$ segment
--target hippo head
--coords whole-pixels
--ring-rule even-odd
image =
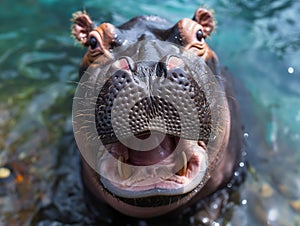
[[[217,57],[204,40],[209,36],[215,27],[211,11],[199,8],[192,19],[183,19],[173,26],[159,17],[137,17],[118,27],[105,22],[96,28],[88,15],[81,12],[74,14],[72,32],[75,38],[89,48],[80,65],[80,80],[73,103],[73,122],[75,138],[82,155],[83,169],[83,182],[98,201],[103,200],[122,213],[136,217],[152,217],[167,213],[186,204],[204,197],[218,189],[228,179],[232,172],[232,164],[224,168],[223,157],[227,152],[230,130],[230,112],[224,88],[219,73]]]

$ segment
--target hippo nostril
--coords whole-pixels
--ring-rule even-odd
[[[166,66],[168,70],[179,68],[183,69],[184,67],[184,63],[182,59],[180,57],[171,55],[171,56],[168,57],[166,62]]]
[[[164,62],[160,62],[157,64],[156,71],[156,76],[158,77],[162,77],[162,76],[166,77],[166,72],[167,74],[166,69],[166,67]]]
[[[156,74],[158,77],[167,76],[167,72],[168,70],[172,70],[185,67],[184,66],[184,63],[182,59],[180,57],[173,55],[168,55],[164,57],[163,57],[161,61],[161,62],[158,63],[156,70]]]
[[[118,69],[122,69],[129,70],[133,72],[136,72],[137,68],[137,66],[135,62],[134,63],[133,59],[128,56],[123,56],[119,58],[119,60],[114,63],[114,66],[118,68]]]

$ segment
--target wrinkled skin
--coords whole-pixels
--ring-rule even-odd
[[[99,174],[82,158],[82,175],[83,181],[95,203],[104,201],[117,210],[126,215],[145,218],[158,216],[179,210],[187,205],[191,205],[199,200],[203,199],[228,183],[239,160],[242,143],[241,137],[242,133],[241,127],[238,117],[237,107],[227,78],[220,70],[216,54],[210,49],[205,40],[213,32],[215,25],[212,13],[205,9],[199,8],[195,13],[193,19],[183,19],[173,26],[166,21],[158,17],[137,17],[118,27],[108,23],[104,23],[96,27],[88,15],[81,12],[73,14],[72,34],[78,41],[88,49],[81,63],[79,73],[81,77],[90,65],[96,61],[102,65],[112,60],[112,51],[116,48],[122,46],[132,46],[137,49],[135,43],[144,40],[157,40],[170,42],[180,46],[185,50],[191,51],[206,62],[212,72],[216,77],[226,95],[222,117],[224,124],[224,134],[221,138],[218,154],[214,161],[209,163],[209,176],[203,177],[202,184],[185,193],[172,195],[147,192],[147,188],[138,192],[139,197],[121,197],[102,180],[99,180]],[[150,165],[162,160],[156,156],[159,149],[153,149],[147,153],[143,152],[129,151],[122,146],[116,139],[108,140],[103,131],[108,128],[101,126],[102,120],[101,111],[96,109],[96,122],[99,136],[103,138],[104,143],[112,145],[111,152],[113,157],[134,165]],[[146,70],[149,65],[135,64],[129,56],[128,58],[118,60],[114,63],[117,67],[135,78],[141,70],[153,73],[153,70]],[[183,147],[187,150],[194,150],[206,153],[208,143],[205,137],[194,141],[185,136]],[[160,152],[164,158],[172,153],[170,142],[180,135],[171,132],[161,145],[165,149]],[[183,62],[176,57],[165,58],[165,71],[177,70]],[[148,50],[141,50],[141,55],[145,61],[147,54],[157,54],[157,52]],[[98,97],[96,107],[102,106],[101,97],[109,94],[107,90]],[[207,121],[209,126],[210,112],[208,109],[200,121]],[[181,170],[176,177],[177,179],[187,172]],[[141,132],[146,132],[139,129],[137,136]],[[206,101],[201,97],[200,102]],[[199,91],[194,95],[201,95]],[[107,167],[104,162],[103,168]],[[210,131],[209,127],[205,130]],[[188,168],[186,171],[192,170]]]

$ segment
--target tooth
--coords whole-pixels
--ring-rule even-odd
[[[185,153],[186,152],[181,152],[181,156],[183,161],[183,166],[178,172],[179,175],[181,176],[185,176],[187,172],[187,157]]]
[[[118,172],[121,178],[124,180],[130,177],[131,173],[131,172],[130,168],[126,166],[127,165],[123,163],[124,159],[122,156],[119,156],[117,164]]]

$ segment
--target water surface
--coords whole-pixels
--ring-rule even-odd
[[[208,42],[217,53],[223,65],[227,66],[236,79],[235,88],[241,108],[245,129],[247,169],[248,175],[245,182],[228,198],[226,207],[219,216],[206,219],[198,214],[184,215],[177,221],[189,225],[197,225],[204,221],[218,223],[222,225],[300,225],[300,179],[299,175],[300,155],[299,145],[300,141],[300,27],[300,5],[297,1],[283,0],[272,1],[254,0],[239,0],[235,1],[223,0],[201,1],[178,0],[174,1],[129,1],[125,4],[121,1],[80,1],[30,0],[15,2],[2,0],[0,10],[0,17],[2,22],[0,26],[0,166],[8,163],[16,169],[19,176],[17,182],[0,190],[0,225],[88,225],[95,224],[95,220],[86,205],[79,173],[79,155],[74,141],[71,122],[72,100],[76,86],[78,66],[85,50],[74,43],[70,35],[70,19],[74,11],[85,10],[98,22],[108,22],[119,25],[133,17],[141,14],[162,16],[174,23],[184,17],[191,17],[198,6],[206,5],[214,10],[217,22],[217,29]],[[116,218],[97,219],[99,225],[116,225]],[[128,225],[150,225],[151,222],[128,219]]]

